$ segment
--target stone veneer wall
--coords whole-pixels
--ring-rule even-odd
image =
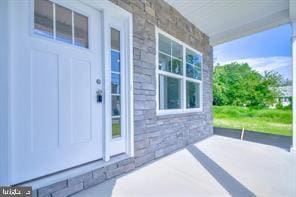
[[[209,38],[186,19],[176,10],[162,0],[110,0],[114,3],[132,13],[133,13],[133,44],[134,66],[134,118],[135,140],[135,157],[124,160],[87,173],[34,191],[34,196],[67,196],[100,183],[108,179],[130,171],[148,162],[168,154],[189,144],[196,142],[213,134],[212,109],[212,73],[213,63],[212,48],[209,44]],[[178,39],[201,52],[203,55],[203,113],[190,113],[160,116],[156,116],[156,78],[155,69],[156,51],[155,28],[156,26]]]

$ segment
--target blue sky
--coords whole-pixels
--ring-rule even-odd
[[[291,33],[292,31],[290,25],[284,25],[272,29],[239,39],[219,45],[214,48],[214,64],[220,63],[221,64],[229,63],[234,61],[241,62],[247,62],[254,69],[261,73],[267,70],[272,70],[280,73],[283,77],[291,79],[292,77],[291,42]]]

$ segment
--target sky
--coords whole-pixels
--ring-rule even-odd
[[[292,54],[291,45],[291,39],[292,31],[290,25],[284,25],[275,28],[245,37],[216,46],[214,48],[214,66],[218,63],[221,65],[228,63],[235,62],[235,61],[240,63],[244,62],[248,63],[254,69],[261,73],[272,70],[279,73],[285,78],[292,79],[292,65],[291,52]]]

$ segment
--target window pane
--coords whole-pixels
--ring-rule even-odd
[[[181,107],[181,80],[161,75],[159,77],[159,108],[162,109],[180,109]]]
[[[42,35],[49,37],[53,37],[53,3],[47,0],[35,0],[34,9],[34,24],[35,32]]]
[[[119,72],[120,72],[120,53],[116,51],[111,51],[111,67],[112,71]]]
[[[194,66],[190,64],[186,64],[186,76],[192,78],[196,79],[201,80],[201,67],[200,65]]]
[[[181,61],[177,59],[173,59],[172,62],[172,71],[173,73],[182,75],[182,61]]]
[[[171,41],[170,39],[166,37],[161,34],[159,34],[159,51],[163,52],[167,54],[171,55]]]
[[[200,85],[201,84],[197,83],[186,81],[186,107],[189,108],[199,108],[200,106]]]
[[[183,54],[182,45],[179,44],[173,41],[172,42],[172,56],[177,57],[175,58],[183,59]]]
[[[120,31],[117,30],[113,28],[111,28],[111,48],[115,50],[120,51]]]
[[[65,42],[72,43],[72,11],[68,9],[63,7],[56,4],[56,39]]]
[[[75,38],[74,44],[83,47],[88,48],[88,19],[87,17],[82,15],[75,12],[74,13],[74,40]]]
[[[201,56],[194,52],[188,49],[186,49],[186,62],[194,65],[201,64]]]
[[[120,122],[120,118],[112,118],[112,138],[120,137],[121,135],[121,129]]]
[[[120,94],[120,75],[118,74],[114,74],[113,72],[112,77],[112,94]]]
[[[159,53],[159,69],[162,70],[166,71],[171,72],[171,57],[163,54],[161,53]]]
[[[112,96],[112,116],[119,116],[120,114],[120,96]]]

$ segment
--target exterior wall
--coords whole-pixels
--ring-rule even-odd
[[[124,160],[82,175],[34,191],[34,196],[66,196],[100,183],[108,179],[127,172],[148,162],[157,159],[185,146],[212,135],[213,131],[212,112],[212,67],[213,63],[212,48],[209,44],[209,38],[195,27],[174,9],[162,0],[111,0],[112,2],[133,13],[133,28],[134,84],[134,118],[135,140],[135,157]],[[159,28],[203,53],[203,112],[199,113],[191,113],[170,115],[156,116],[156,79],[155,68],[156,54],[155,25]]]
[[[211,110],[212,102],[212,48],[209,44],[209,40],[207,36],[201,32],[189,22],[173,8],[163,1],[144,1],[139,0],[135,1],[126,1],[113,1],[122,7],[133,13],[134,41],[134,92],[135,136],[135,158],[136,166],[167,154],[188,144],[195,142],[212,134],[212,114]],[[160,116],[156,116],[156,78],[155,71],[156,67],[155,62],[155,46],[156,42],[155,37],[155,25],[159,28],[192,47],[203,53],[203,81],[203,102],[203,113],[179,114]]]

